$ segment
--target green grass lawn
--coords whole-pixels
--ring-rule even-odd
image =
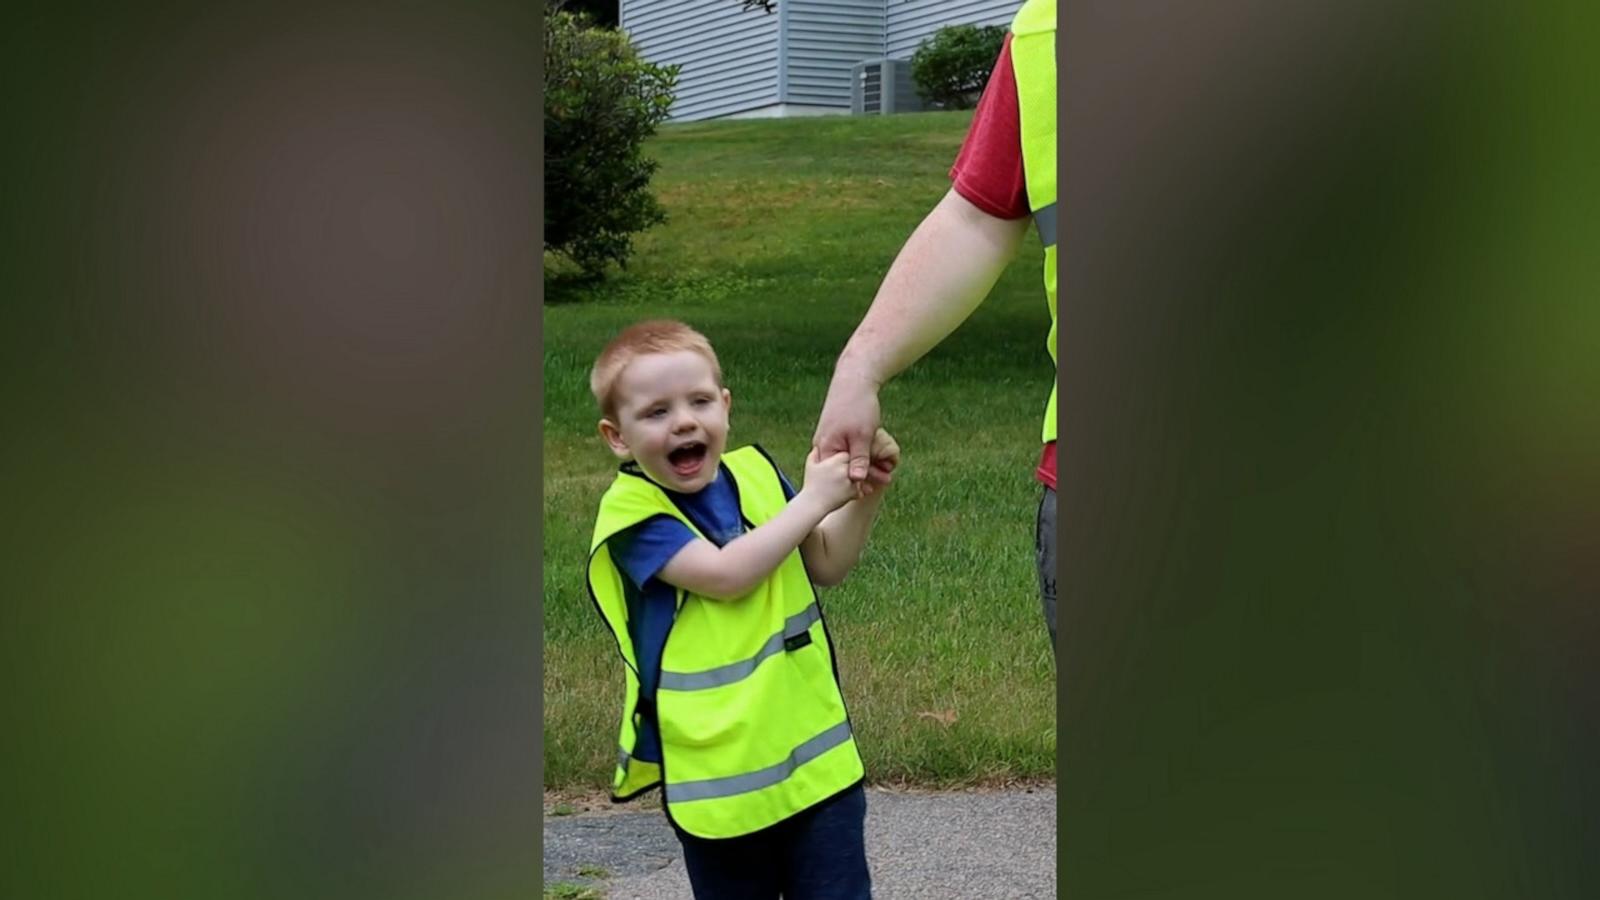
[[[663,127],[649,150],[663,164],[653,184],[671,220],[639,236],[630,268],[598,286],[555,286],[545,311],[544,718],[546,788],[575,789],[606,786],[613,765],[622,690],[621,662],[584,589],[583,570],[596,502],[615,472],[615,461],[596,435],[587,371],[599,349],[621,326],[646,317],[675,316],[705,332],[717,349],[733,399],[730,447],[761,442],[797,482],[834,361],[906,236],[948,188],[947,171],[968,125],[970,113],[929,113],[893,116],[717,122]],[[1056,675],[1038,606],[1032,532],[1039,488],[1032,478],[1040,420],[1053,372],[1044,344],[1048,320],[1041,283],[1042,251],[1033,235],[981,310],[944,344],[884,389],[884,422],[903,446],[903,462],[862,562],[844,585],[820,593],[838,651],[845,694],[870,780],[945,786],[1054,776]]]

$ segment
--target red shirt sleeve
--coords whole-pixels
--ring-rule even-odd
[[[1036,469],[1035,476],[1037,480],[1053,490],[1057,488],[1056,475],[1056,455],[1057,441],[1050,441],[1045,443],[1042,450],[1039,464]]]
[[[988,214],[1005,219],[1019,219],[1031,214],[1026,193],[1020,134],[1020,119],[1014,71],[1011,59],[1011,33],[1006,33],[1000,54],[980,99],[967,135],[950,172],[954,188],[960,195]]]

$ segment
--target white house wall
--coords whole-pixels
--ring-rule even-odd
[[[619,0],[620,24],[644,58],[654,63],[680,65],[677,97],[670,115],[677,122],[741,115],[776,115],[850,109],[852,67],[863,60],[881,58],[908,60],[919,45],[943,26],[958,24],[1009,24],[1023,0],[779,0],[776,13],[742,9],[738,0]]]
[[[779,103],[778,28],[779,15],[758,10],[743,10],[737,0],[621,0],[620,25],[642,56],[654,64],[680,64],[677,95],[670,117],[677,122],[719,117]]]
[[[987,25],[1008,25],[1022,5],[1022,0],[885,0],[886,18],[886,57],[908,60],[922,42],[929,38],[941,27],[960,24]]]
[[[856,62],[883,56],[885,31],[885,0],[781,0],[779,7],[782,20],[785,65],[781,82],[784,100],[788,103],[836,107],[842,112],[849,111],[851,99],[850,72]]]

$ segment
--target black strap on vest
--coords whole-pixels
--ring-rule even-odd
[[[1047,247],[1054,246],[1057,242],[1057,203],[1053,203],[1034,212],[1033,217],[1039,233],[1043,246]]]

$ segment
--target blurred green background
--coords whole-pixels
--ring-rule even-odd
[[[0,88],[6,114],[1,237],[6,561],[0,580],[0,655],[5,671],[0,895],[7,897],[530,897],[538,890],[538,419],[536,235],[538,35],[532,9],[477,7],[470,16],[419,8],[9,7],[0,36]]]
[[[1594,865],[1595,717],[1576,711],[1595,697],[1595,600],[1600,597],[1600,296],[1593,216],[1600,198],[1593,4],[1404,6],[1357,2],[1275,6],[1247,3],[1082,9],[1065,36],[1064,162],[1069,186],[1062,339],[1063,483],[1061,853],[1065,895],[1091,898],[1320,897],[1580,898],[1600,895]]]
[[[4,804],[0,893],[9,897],[527,897],[538,883],[540,378],[534,9],[475,6],[456,17],[412,5],[365,7],[299,8],[9,6],[1,33],[0,257],[7,565],[0,572]],[[1581,2],[1417,7],[1335,3],[1066,7],[1063,162],[1070,191],[1063,269],[1063,630],[1060,789],[1064,892],[1068,897],[1600,897],[1593,860],[1596,738],[1597,334],[1595,8]]]

